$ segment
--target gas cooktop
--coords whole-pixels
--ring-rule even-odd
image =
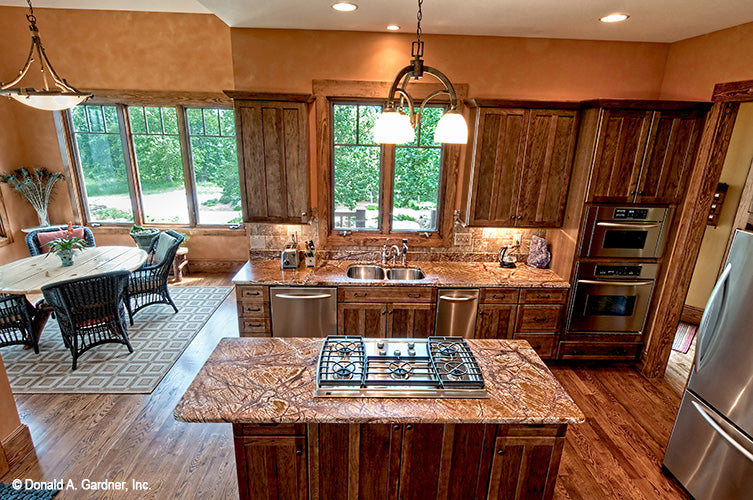
[[[397,398],[484,398],[488,397],[481,371],[466,341],[461,337],[395,338],[365,338],[358,336],[328,336],[325,340],[318,359],[315,397],[374,397]]]

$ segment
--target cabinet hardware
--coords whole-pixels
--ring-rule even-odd
[[[408,293],[408,297],[415,298],[420,298],[421,296],[421,294],[416,294]]]
[[[255,324],[248,324],[249,327],[262,327],[263,325],[264,324],[259,324],[253,323]]]
[[[386,315],[387,313],[387,311],[383,311],[382,310],[381,315]]]
[[[550,298],[550,295],[545,295],[537,294],[537,298],[542,299],[546,298]]]
[[[499,449],[498,451],[497,449],[497,454],[500,455],[504,455],[504,449]]]
[[[394,426],[393,424],[393,428],[394,430],[398,430],[400,429],[400,425],[399,424],[395,424]]]
[[[497,294],[493,294],[492,296],[493,298],[497,298],[501,299],[506,297],[506,294],[499,295]]]
[[[409,425],[406,425],[406,430],[412,430],[413,428],[411,424],[407,424]]]
[[[247,308],[246,311],[249,312],[258,312],[262,310],[260,307],[256,307],[258,308]]]
[[[534,321],[541,322],[546,321],[547,319],[546,317],[542,318],[534,317]]]
[[[392,315],[393,313],[393,311],[389,311],[388,314],[388,315]]]
[[[296,449],[295,453],[297,456],[301,456],[303,455],[303,451],[300,447]]]
[[[359,292],[354,292],[353,296],[356,297],[366,297],[368,294],[368,292],[365,292],[361,294],[357,293]]]
[[[243,294],[246,296],[256,296],[261,295],[261,292],[251,292],[247,291]]]

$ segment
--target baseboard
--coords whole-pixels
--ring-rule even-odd
[[[689,323],[695,325],[699,325],[703,314],[703,309],[692,306],[685,304],[682,310],[681,317],[681,322]]]
[[[30,453],[34,452],[34,445],[27,425],[21,424],[7,437],[0,442],[0,446],[5,455],[9,467],[12,468]]]
[[[212,274],[217,273],[229,273],[238,271],[247,261],[221,261],[208,259],[204,260],[200,259],[189,259],[188,264],[188,276],[191,272]]]

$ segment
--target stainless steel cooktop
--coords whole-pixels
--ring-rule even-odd
[[[377,397],[400,398],[484,398],[488,397],[481,371],[466,341],[460,337],[396,338],[365,338],[358,336],[328,336],[322,346],[317,366],[317,385],[315,397]]]

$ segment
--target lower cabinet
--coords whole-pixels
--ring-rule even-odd
[[[413,287],[341,287],[338,293],[338,334],[343,335],[358,335],[366,337],[428,337],[434,333],[436,289],[425,287],[421,288]]]
[[[419,423],[415,424],[335,424],[281,425],[278,432],[275,427],[234,426],[240,498],[289,499],[337,500],[508,499],[547,499],[552,497],[566,429],[565,425],[532,426],[515,425],[461,424],[456,425]],[[286,435],[290,427],[305,427],[305,435]]]
[[[248,337],[271,336],[271,320],[269,290],[269,286],[251,285],[236,285],[235,287],[239,326],[239,333],[241,337]]]

